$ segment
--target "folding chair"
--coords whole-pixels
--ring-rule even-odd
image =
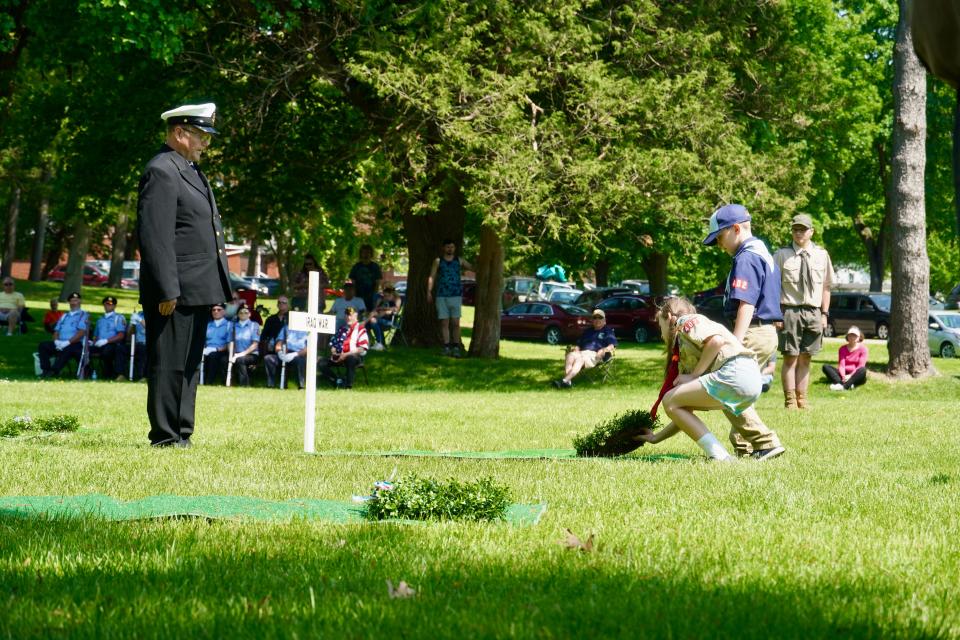
[[[409,346],[409,345],[402,330],[402,326],[404,311],[402,305],[400,309],[395,315],[392,327],[384,331],[384,346],[390,346],[393,341],[395,336],[405,346]]]
[[[594,383],[598,382],[605,383],[614,379],[615,354],[607,353],[596,366],[591,369],[587,370],[591,382]]]

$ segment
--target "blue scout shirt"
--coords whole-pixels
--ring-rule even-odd
[[[215,320],[209,320],[206,333],[205,347],[212,347],[219,348],[224,347],[229,343],[231,336],[231,323],[222,318],[218,327]]]
[[[597,351],[611,345],[617,345],[617,341],[613,329],[605,325],[602,329],[596,330],[591,327],[585,330],[578,341],[578,346],[581,350],[588,351]]]
[[[780,286],[781,278],[780,271],[763,242],[757,238],[751,238],[743,242],[733,257],[733,265],[727,280],[724,304],[724,317],[734,322],[741,300],[755,307],[753,319],[769,322],[782,320],[782,313],[780,307]]]
[[[235,353],[243,352],[255,342],[259,342],[260,330],[260,326],[256,323],[248,319],[248,320],[234,323],[234,339],[235,345],[234,347]]]
[[[125,319],[122,315],[115,312],[111,312],[98,319],[95,326],[94,335],[94,341],[102,339],[108,340],[119,334],[125,333],[126,327],[126,323]]]
[[[278,335],[276,340],[286,340],[286,352],[297,352],[307,347],[308,332],[304,331],[294,330],[284,327]]]
[[[59,340],[70,340],[79,331],[87,329],[89,316],[85,311],[79,310],[68,312],[60,318],[55,327]]]
[[[145,331],[145,321],[142,312],[137,311],[131,314],[129,325],[133,328],[135,336],[135,341],[139,344],[145,344],[146,340]]]

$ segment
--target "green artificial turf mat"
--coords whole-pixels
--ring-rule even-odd
[[[245,518],[261,521],[281,521],[299,518],[340,524],[347,523],[370,522],[363,515],[364,507],[355,503],[314,499],[297,499],[279,501],[237,496],[187,496],[161,495],[125,502],[99,493],[73,496],[0,496],[0,517],[44,517],[57,518],[94,517],[112,521],[140,520],[156,518],[187,517],[201,517],[211,519],[234,519]],[[516,525],[536,525],[547,508],[545,504],[514,504],[507,508],[506,521]]]
[[[476,459],[555,459],[559,460],[590,459],[578,457],[574,449],[527,449],[492,451],[435,451],[410,449],[412,450],[367,451],[332,450],[317,452],[317,455],[328,456],[430,457]],[[654,462],[676,460],[688,460],[692,457],[684,454],[671,453],[667,454],[633,455],[619,457],[649,462]]]

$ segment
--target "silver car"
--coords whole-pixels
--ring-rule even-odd
[[[945,311],[937,310],[929,314],[928,342],[931,353],[946,358],[955,358],[960,344],[960,311]]]

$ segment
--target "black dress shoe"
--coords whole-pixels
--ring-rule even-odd
[[[178,443],[174,441],[162,441],[164,442],[151,443],[151,447],[158,448],[171,447]]]
[[[192,443],[191,443],[190,439],[182,439],[182,440],[175,442],[174,445],[177,448],[182,448],[187,449],[192,447]]]

